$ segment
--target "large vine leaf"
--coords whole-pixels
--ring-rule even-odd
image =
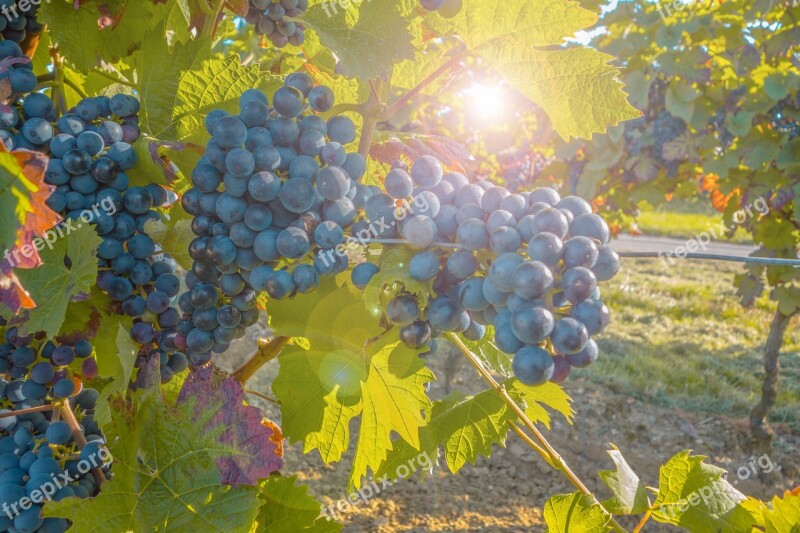
[[[546,503],[544,510],[544,517],[548,527],[548,533],[570,533],[578,531],[582,533],[604,533],[611,530],[609,525],[610,517],[603,509],[591,496],[576,492],[572,494],[552,496]]]
[[[131,319],[124,316],[108,314],[101,310],[102,315],[101,324],[94,342],[95,352],[99,374],[113,380],[102,388],[95,408],[95,419],[101,427],[112,421],[112,415],[110,402],[115,395],[126,392],[136,362],[138,347],[133,341],[130,336]]]
[[[216,410],[213,417],[204,428],[210,433],[217,433],[220,428],[224,430],[218,438],[219,442],[237,449],[241,453],[231,456],[219,457],[216,461],[221,474],[221,482],[225,484],[238,485],[257,485],[259,479],[268,478],[272,472],[278,471],[282,465],[282,437],[276,427],[264,423],[264,417],[260,409],[244,404],[244,394],[241,384],[230,376],[218,384],[212,367],[205,367],[190,374],[184,383],[178,399],[179,404],[193,399],[195,414],[200,415],[203,410]]]
[[[725,470],[704,462],[705,456],[692,456],[688,450],[679,453],[661,467],[658,494],[653,506],[652,515],[655,520],[685,528],[694,531],[750,531],[756,519],[742,504],[748,499],[724,478]]]
[[[204,126],[205,115],[212,110],[220,108],[234,113],[238,112],[238,99],[245,90],[252,88],[268,89],[277,87],[281,80],[260,70],[259,65],[243,66],[238,57],[219,58],[211,54],[211,37],[201,37],[194,40],[178,41],[171,44],[158,36],[164,31],[163,25],[147,35],[141,51],[137,56],[140,75],[139,91],[142,96],[140,117],[143,129],[155,138],[173,142],[180,141],[202,145],[207,135]]]
[[[610,512],[614,514],[634,515],[646,512],[650,506],[649,498],[645,487],[618,449],[615,448],[607,451],[616,466],[616,470],[600,471],[599,476],[611,490],[613,496],[602,504]]]
[[[534,2],[523,0],[490,0],[466,3],[459,14],[449,21],[437,16],[433,23],[439,31],[460,36],[473,51],[495,66],[508,82],[544,109],[550,118],[556,131],[564,138],[580,137],[589,138],[592,133],[604,132],[608,126],[636,117],[640,114],[627,101],[620,82],[616,80],[618,72],[608,64],[612,57],[589,48],[575,48],[559,50],[545,50],[535,48],[561,44],[577,31],[591,26],[597,19],[595,15],[569,0],[545,0]]]
[[[505,381],[504,385],[513,399],[522,405],[528,418],[535,423],[543,423],[549,430],[551,420],[550,413],[546,410],[545,406],[563,415],[570,424],[575,414],[571,404],[571,399],[560,385],[550,382],[534,387],[527,386],[515,379]]]
[[[517,419],[516,415],[496,389],[490,389],[468,398],[455,394],[440,402],[435,403],[432,410],[431,419],[428,426],[437,439],[444,447],[444,456],[451,472],[456,473],[468,462],[474,464],[480,455],[490,457],[493,444],[505,445],[505,439],[509,429],[508,423]]]
[[[65,517],[74,523],[71,530],[77,533],[99,531],[194,531],[249,532],[261,504],[258,487],[240,486],[223,486],[214,460],[236,454],[236,450],[218,443],[219,431],[210,432],[204,429],[215,413],[214,407],[199,414],[192,409],[171,407],[163,403],[157,389],[152,389],[140,396],[129,412],[121,402],[113,412],[113,423],[105,428],[113,461],[114,478],[105,485],[99,495],[91,499],[68,498],[61,501],[48,503],[44,511],[44,516]]]
[[[774,497],[771,502],[771,509],[767,509],[763,510],[763,518],[767,533],[796,533],[800,532],[800,492],[796,491],[793,493],[786,492],[783,498]]]
[[[321,503],[308,494],[308,487],[296,484],[297,476],[285,477],[274,475],[264,483],[259,497],[266,501],[261,507],[256,520],[258,527],[258,531],[269,531],[273,533],[293,533],[299,531],[311,533],[335,533],[342,529],[341,525],[320,516]]]
[[[57,335],[64,321],[68,304],[73,298],[84,297],[89,294],[96,281],[98,269],[96,255],[96,250],[101,241],[92,225],[74,221],[74,229],[69,221],[63,225],[62,237],[52,242],[52,248],[48,247],[41,250],[42,265],[33,269],[18,269],[15,273],[38,306],[27,311],[27,318],[20,326],[24,332],[44,331],[50,339]]]
[[[298,343],[287,346],[280,356],[280,371],[273,384],[273,390],[281,403],[283,430],[290,440],[303,442],[304,451],[318,450],[326,463],[339,460],[350,444],[349,422],[361,414],[359,434],[350,483],[357,486],[369,467],[374,470],[381,464],[392,445],[390,436],[393,431],[416,449],[420,448],[419,431],[424,424],[423,412],[431,407],[425,391],[425,383],[435,379],[416,352],[401,344],[395,331],[383,332],[371,310],[365,306],[358,291],[329,278],[323,280],[313,293],[296,297],[292,302],[270,301],[266,306],[271,315],[271,325],[278,335],[305,338],[306,349]]]
[[[44,2],[38,13],[38,19],[48,27],[52,41],[58,44],[60,53],[80,72],[87,72],[100,63],[101,60],[114,61],[130,56],[145,40],[147,29],[153,27],[168,14],[167,7],[157,5],[162,2],[147,0],[118,0],[112,3],[98,2],[83,2],[79,7],[62,0]],[[156,36],[159,41],[166,40],[166,31]]]
[[[403,16],[397,3],[391,0],[372,0],[368,2],[362,2],[359,9],[344,9],[335,3],[323,2],[311,7],[303,17],[304,23],[318,34],[321,43],[335,53],[339,60],[338,66],[341,73],[352,78],[369,79],[380,77],[386,78],[394,64],[400,61],[414,58],[414,49],[407,21]]]
[[[61,219],[58,214],[52,211],[44,202],[50,195],[54,187],[44,183],[44,174],[49,160],[46,156],[37,152],[24,151],[8,152],[3,144],[0,148],[0,247],[12,253],[1,258],[3,271],[8,272],[14,267],[30,268],[39,265],[39,246],[34,246],[33,239],[56,225]]]

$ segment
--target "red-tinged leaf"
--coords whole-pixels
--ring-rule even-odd
[[[222,483],[233,485],[257,485],[259,479],[264,479],[282,467],[282,460],[278,452],[279,447],[273,439],[277,436],[271,425],[265,425],[263,414],[260,409],[244,404],[244,394],[240,383],[229,376],[217,385],[213,367],[209,366],[193,373],[186,379],[179,396],[179,403],[191,398],[196,401],[195,408],[200,412],[207,409],[215,409],[216,413],[207,426],[209,431],[221,426],[227,429],[219,436],[219,442],[231,446],[240,454],[218,458],[217,463],[220,473]]]
[[[424,155],[431,155],[436,157],[447,167],[463,171],[461,162],[472,158],[470,152],[463,146],[455,141],[443,137],[412,134],[390,134],[386,140],[375,142],[370,151],[370,155],[378,161],[387,164],[391,164],[399,159],[406,158],[413,161]]]
[[[27,292],[23,288],[15,274],[13,272],[9,273],[0,273],[0,301],[15,313],[22,308],[30,309],[36,306],[35,302],[31,299]]]
[[[24,259],[15,265],[22,268],[35,268],[41,264],[41,260],[33,242],[34,238],[42,236],[46,232],[61,222],[62,218],[45,203],[56,187],[43,182],[49,159],[46,155],[36,152],[20,150],[12,152],[22,171],[23,176],[29,183],[28,187],[32,192],[29,200],[34,211],[26,213],[24,225],[18,230],[18,242],[17,249],[24,250],[26,246],[33,246],[33,253],[29,259],[25,259],[25,253],[21,254]]]

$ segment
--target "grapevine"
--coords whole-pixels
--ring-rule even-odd
[[[286,455],[309,454],[347,477],[348,501],[381,497],[374,479],[391,485],[409,477],[458,472],[504,447],[542,462],[575,491],[538,502],[537,522],[517,525],[555,531],[643,531],[653,521],[695,531],[782,531],[800,522],[800,495],[772,493],[769,502],[747,497],[703,456],[676,449],[655,483],[640,479],[623,455],[626,440],[608,450],[615,469],[601,472],[595,484],[553,444],[552,433],[570,431],[582,372],[596,373],[604,335],[621,325],[604,284],[625,271],[625,259],[651,253],[617,254],[614,240],[646,204],[699,194],[761,247],[737,282],[747,304],[768,286],[778,307],[766,349],[764,398],[751,416],[755,435],[776,399],[777,353],[792,316],[800,311],[793,269],[797,255],[796,144],[800,135],[797,64],[795,5],[745,7],[741,0],[724,3],[718,20],[704,7],[663,15],[657,5],[621,3],[433,0],[385,1],[230,0],[113,2],[56,0],[34,3],[0,1],[0,242],[0,405],[0,531],[338,531],[350,523],[332,494],[309,494],[317,474],[291,475]],[[736,212],[762,199],[771,209],[739,222]],[[469,385],[447,374],[456,360],[473,373]],[[744,36],[735,52],[718,43],[737,30]]]

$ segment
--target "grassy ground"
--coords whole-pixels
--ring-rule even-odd
[[[766,296],[759,299],[753,308],[746,309],[739,306],[732,283],[733,274],[741,267],[725,263],[685,261],[667,270],[660,262],[627,259],[619,277],[605,285],[603,298],[612,311],[612,325],[599,341],[602,351],[601,359],[589,369],[579,372],[589,380],[600,383],[618,392],[635,396],[660,405],[698,412],[717,413],[738,417],[746,415],[759,398],[762,375],[761,354],[775,306]],[[778,404],[773,414],[773,421],[786,423],[795,430],[800,429],[800,330],[793,324],[789,327],[781,361],[782,379]]]
[[[708,232],[710,228],[717,228],[722,221],[722,216],[718,214],[675,212],[655,211],[642,211],[637,220],[638,227],[641,232],[648,235],[671,237],[685,239],[691,238],[703,232]],[[751,243],[752,239],[746,231],[739,229],[735,234],[726,240],[730,242],[741,243]]]

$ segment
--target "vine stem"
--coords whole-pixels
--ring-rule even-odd
[[[70,428],[73,438],[78,445],[79,449],[83,449],[87,445],[87,441],[71,408],[67,399],[60,405],[60,410],[64,421]],[[100,468],[95,467],[91,469],[93,476],[99,488],[106,479]]]
[[[38,406],[29,408],[12,411],[0,414],[0,419],[9,417],[14,416],[46,411],[55,410],[59,407],[51,403],[46,405]]]
[[[644,515],[641,520],[634,529],[632,533],[640,533],[643,528],[650,518],[651,516],[651,510],[648,510]]]
[[[525,428],[531,432],[539,443],[536,447],[531,447],[538,453],[552,466],[564,474],[578,491],[585,495],[590,496],[596,501],[595,497],[566,463],[566,462],[533,423],[500,383],[498,383],[466,345],[461,340],[455,333],[446,334],[471,363],[479,374],[491,387],[497,391],[516,414]],[[616,520],[613,516],[600,506],[610,518],[612,528],[619,533],[628,533]],[[524,439],[529,444],[537,444],[530,439]]]
[[[470,50],[467,49],[453,56],[444,64],[431,74],[389,106],[385,111],[381,113],[380,118],[383,122],[390,119],[401,110],[403,106],[419,94],[428,86],[442,75],[448,70],[459,63],[470,54]]]
[[[258,339],[258,348],[253,357],[246,362],[238,369],[234,371],[231,375],[234,379],[243,384],[247,382],[256,372],[257,370],[270,361],[278,357],[283,348],[287,345],[290,339],[289,337],[280,336],[270,339]]]
[[[277,400],[259,392],[255,391],[251,389],[243,389],[246,394],[248,394],[253,395],[271,403],[276,404],[280,403]]]
[[[133,88],[136,88],[136,85],[111,74],[99,68],[96,68],[91,71],[114,82],[123,85]]]
[[[364,121],[358,152],[366,159],[368,158],[376,129],[379,122],[379,117],[381,110],[381,95],[383,87],[383,80],[377,77],[374,81],[370,80],[370,85],[372,90],[369,98],[364,107],[363,113]]]

